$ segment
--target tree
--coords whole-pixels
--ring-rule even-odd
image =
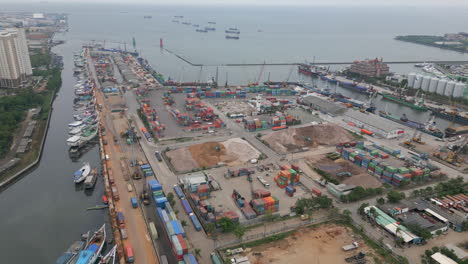
[[[171,192],[169,192],[166,197],[169,202],[171,206],[174,206],[175,205],[174,194]]]
[[[224,233],[225,232],[232,232],[234,231],[236,227],[236,223],[235,223],[230,219],[226,217],[222,217],[218,222],[218,224]]]
[[[412,193],[412,195],[410,196],[415,197],[419,197],[421,194],[422,193],[418,190],[413,190]]]
[[[269,222],[273,222],[278,216],[273,214],[271,211],[266,211],[263,218],[265,219],[265,221]]]
[[[358,212],[360,215],[364,215],[365,214],[364,209],[365,208],[369,206],[369,203],[363,203],[359,206],[358,211]]]
[[[244,235],[246,231],[246,228],[242,226],[239,224],[238,223],[233,231],[233,234],[239,239],[241,239]]]
[[[392,190],[393,191],[388,192],[387,195],[388,202],[392,203],[396,203],[405,198],[405,194],[402,192],[400,192]]]
[[[376,200],[378,204],[382,205],[385,204],[385,199],[381,197]]]
[[[345,222],[350,223],[352,219],[351,216],[352,215],[351,211],[350,211],[346,209],[344,210],[343,210],[342,214]]]
[[[195,248],[194,251],[195,255],[199,257],[201,257],[201,249],[199,248]]]
[[[209,223],[205,225],[205,229],[208,234],[212,234],[216,229],[216,227],[214,223]]]
[[[326,209],[331,207],[333,203],[333,200],[327,196],[325,195],[321,195],[323,196],[319,196],[315,198],[314,199],[314,203],[317,204],[318,207],[322,209]]]
[[[183,227],[187,226],[187,223],[184,219],[183,221],[182,219],[181,224]]]

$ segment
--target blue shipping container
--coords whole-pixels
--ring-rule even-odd
[[[136,198],[135,197],[131,197],[131,203],[133,208],[137,208],[138,207],[138,203]]]
[[[186,212],[186,213],[190,215],[192,212],[193,214],[193,212],[187,200],[183,199],[181,200],[182,202],[182,204]]]
[[[182,189],[178,186],[176,186],[178,185],[174,186],[174,190],[176,194],[179,198],[183,198],[184,196]]]
[[[191,214],[193,215],[190,215],[190,218],[196,230],[199,231],[201,230],[201,225],[195,214]]]

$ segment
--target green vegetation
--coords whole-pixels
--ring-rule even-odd
[[[387,199],[389,203],[398,203],[400,201],[405,198],[405,193],[396,191],[395,190],[391,190],[391,191],[387,193]]]
[[[438,248],[440,247],[433,247],[432,249],[428,250],[427,249],[421,257],[422,261],[423,264],[438,264],[438,262],[437,262],[430,257],[434,254],[434,253],[439,252],[444,255],[455,261],[456,263],[463,264],[468,264],[468,259],[462,260],[458,258],[454,251],[444,247]]]
[[[227,233],[231,232],[232,233],[238,238],[239,238],[243,237],[246,231],[246,228],[226,217],[224,217],[220,219],[217,224],[218,224],[223,232]]]
[[[405,225],[411,232],[420,237],[426,240],[427,240],[433,237],[432,236],[431,232],[426,229],[421,227],[419,224],[409,223]]]
[[[154,142],[158,142],[158,138],[155,137],[151,128],[150,127],[149,123],[145,115],[144,116],[141,109],[137,109],[138,116],[139,116],[148,132],[151,136],[153,138]]]
[[[174,206],[175,205],[174,194],[171,192],[169,192],[166,197],[168,200],[171,206]]]
[[[318,168],[312,167],[312,169],[318,173],[320,175],[327,181],[325,182],[330,182],[334,184],[339,184],[338,180],[337,180],[330,175],[329,173],[322,170]]]
[[[326,195],[322,195],[322,196],[311,198],[301,198],[296,201],[295,206],[295,212],[300,215],[304,214],[308,214],[310,215],[314,210],[321,209],[326,209],[332,207],[333,203],[333,200],[327,196]]]
[[[37,53],[30,56],[31,64],[32,67],[38,67],[45,66],[47,67],[51,62],[51,55],[48,53]]]
[[[380,195],[384,192],[382,187],[372,188],[364,188],[360,186],[354,188],[348,195],[344,195],[340,197],[341,201],[346,202],[352,202],[378,195]]]
[[[26,111],[31,108],[41,106],[43,107],[45,96],[33,92],[31,88],[18,91],[17,95],[1,97],[0,100],[0,158],[4,157],[8,152],[13,141],[13,139],[17,129],[26,116]]]
[[[255,241],[244,243],[240,245],[233,247],[231,248],[239,248],[237,247],[249,248],[265,244],[276,241],[281,240],[287,237],[295,232],[295,230],[291,231],[290,231],[283,233],[277,234],[260,239]]]
[[[395,39],[397,40],[414,43],[424,45],[435,47],[462,52],[468,52],[468,42],[461,42],[461,44],[455,45],[447,45],[444,43],[439,44],[435,42],[442,42],[447,41],[444,37],[440,36],[420,35],[408,35],[406,36],[397,36]]]
[[[464,187],[468,184],[464,182],[463,177],[459,177],[447,180],[439,183],[433,188],[430,186],[421,189],[413,190],[411,195],[414,197],[430,197],[435,196],[440,197],[448,195],[453,195],[462,193],[464,194],[468,194],[468,190]]]

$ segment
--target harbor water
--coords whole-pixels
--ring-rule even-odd
[[[86,154],[77,162],[72,162],[68,157],[68,148],[65,143],[68,136],[67,124],[72,121],[73,86],[76,80],[72,77],[73,61],[73,52],[78,50],[82,44],[100,41],[110,47],[132,50],[132,37],[136,42],[136,49],[161,73],[178,81],[205,81],[215,76],[218,68],[218,83],[225,84],[226,76],[230,85],[267,80],[269,74],[272,81],[314,81],[298,75],[296,66],[265,66],[263,70],[258,66],[227,67],[222,64],[235,63],[310,62],[341,61],[381,57],[385,60],[468,60],[468,54],[464,54],[397,41],[393,39],[396,35],[415,34],[426,34],[435,35],[466,30],[465,26],[468,22],[468,8],[422,7],[250,7],[214,7],[95,5],[62,5],[46,3],[26,5],[2,5],[2,11],[64,12],[69,14],[69,32],[56,37],[65,39],[66,43],[53,49],[64,58],[63,85],[54,103],[54,108],[42,159],[39,165],[13,185],[0,193],[0,206],[2,213],[0,220],[0,253],[3,259],[11,260],[15,263],[51,263],[74,241],[85,231],[99,227],[106,219],[107,211],[86,211],[86,208],[99,204],[103,190],[102,180],[98,181],[93,193],[86,194],[81,190],[75,189],[71,174],[81,166],[83,161],[89,161],[94,165],[98,164],[98,152],[96,147]],[[426,123],[429,113],[421,113],[388,101],[376,101],[378,110],[386,110],[398,116],[404,113],[412,120]],[[176,14],[185,16],[180,22],[187,21],[205,26],[208,21],[216,21],[216,32],[198,33],[193,27],[171,22]],[[158,46],[161,37],[166,48],[196,63],[206,64],[204,67],[193,67]],[[226,40],[224,30],[230,27],[236,27],[241,31],[239,40]],[[407,73],[414,70],[413,65],[390,65],[392,72]],[[335,91],[365,102],[364,96],[339,87]],[[433,17],[451,17],[441,24]],[[325,89],[327,84],[319,80],[316,85]],[[447,125],[447,121],[437,121],[442,127]],[[144,15],[151,15],[153,19],[144,19]]]

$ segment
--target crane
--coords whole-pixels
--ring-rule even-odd
[[[257,82],[253,84],[255,85],[258,85],[260,82],[260,80],[263,74],[266,63],[264,60],[264,63],[261,67],[258,77],[256,81]]]

